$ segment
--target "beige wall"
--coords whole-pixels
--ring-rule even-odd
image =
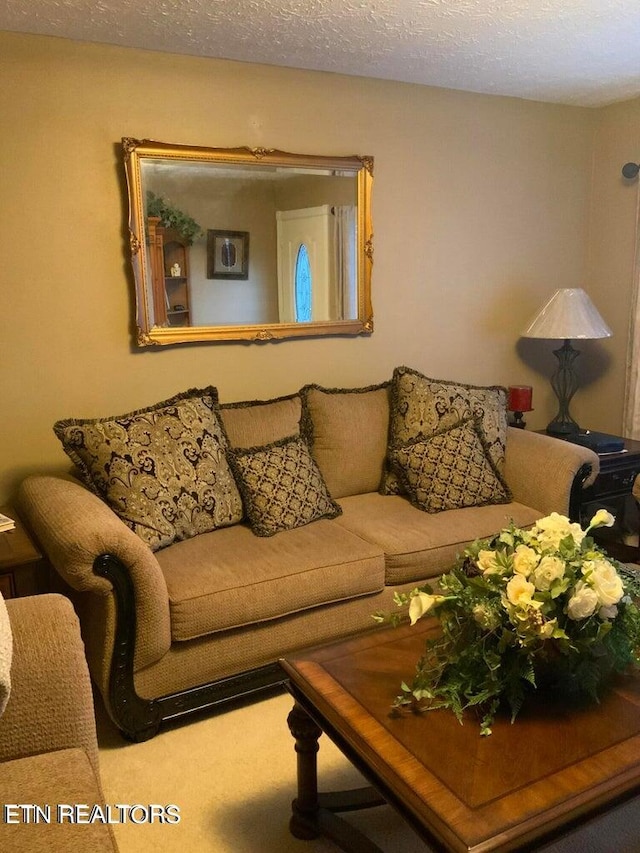
[[[614,333],[604,359],[594,360],[595,370],[592,375],[586,365],[584,371],[586,392],[580,401],[583,415],[597,429],[620,429],[622,425],[629,323],[632,304],[636,229],[636,214],[640,184],[637,178],[631,181],[622,178],[621,169],[626,162],[640,160],[640,98],[599,110],[594,152],[591,223],[589,245],[589,290]]]
[[[0,315],[0,361],[2,372],[0,496],[6,499],[26,473],[68,468],[51,428],[56,418],[112,415],[148,404],[191,386],[217,384],[222,401],[290,393],[307,381],[346,386],[383,381],[397,364],[408,364],[433,376],[477,383],[533,383],[536,411],[528,418],[531,428],[542,427],[555,412],[548,385],[551,346],[546,342],[518,342],[519,331],[554,288],[580,286],[588,279],[591,176],[625,225],[622,250],[628,256],[633,192],[617,185],[620,149],[616,126],[627,112],[579,109],[381,81],[101,46],[0,32],[2,133],[0,137],[2,249],[0,264],[4,310]],[[375,331],[370,338],[298,340],[264,344],[217,344],[137,349],[133,344],[132,284],[123,225],[126,205],[119,141],[125,136],[210,146],[265,146],[303,153],[374,155],[373,217],[375,244],[373,283]],[[607,374],[589,387],[589,402],[600,412],[596,426],[618,429],[620,406],[612,406],[611,389],[620,388],[628,297],[609,313],[607,284],[628,292],[629,258],[614,271],[603,228],[592,258],[594,294],[616,337],[596,344],[599,360],[609,360]],[[616,161],[609,175],[594,166],[594,157]]]

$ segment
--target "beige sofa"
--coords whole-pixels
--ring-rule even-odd
[[[116,491],[100,498],[71,476],[31,476],[21,485],[18,508],[72,595],[81,621],[90,670],[114,722],[129,739],[141,740],[154,735],[161,723],[198,709],[221,706],[283,681],[278,658],[303,647],[342,638],[374,627],[373,612],[391,608],[394,590],[407,590],[447,569],[469,541],[490,536],[510,521],[523,526],[552,511],[570,513],[582,487],[598,474],[598,457],[586,448],[507,426],[504,388],[485,389],[433,380],[407,368],[397,368],[391,380],[365,389],[328,389],[308,385],[298,393],[270,401],[215,404],[215,389],[195,390],[118,420],[64,421],[57,429],[74,461],[95,463],[105,441],[111,449],[123,440],[123,425],[147,428],[155,416],[205,399],[213,418],[224,427],[217,440],[227,448],[243,503],[223,492],[205,520],[199,512],[209,493],[193,486],[187,498],[190,528],[167,546],[162,501],[157,495],[147,512],[155,517],[142,529],[118,516],[109,501],[126,517],[128,496]],[[457,436],[463,420],[475,447],[479,435],[492,488],[506,483],[506,492],[498,504],[476,497],[471,504],[436,512],[417,508],[402,490],[410,486],[390,449],[424,450],[416,437],[429,436],[427,448]],[[274,517],[291,527],[267,536],[253,531],[272,532],[275,508],[295,493],[297,483],[260,501],[251,492],[255,460],[275,462],[267,472],[260,466],[261,486],[309,448],[326,488],[319,518],[304,515],[308,493]],[[132,474],[121,472],[126,451],[118,450],[118,486]],[[228,489],[229,473],[217,468],[216,483]],[[457,475],[440,478],[446,493]],[[202,418],[190,408],[184,418],[191,423]],[[461,444],[448,461],[467,455]],[[290,523],[290,513],[303,512],[302,521]],[[113,455],[98,463],[101,474]]]
[[[0,712],[5,691],[6,708],[0,719],[0,798],[3,808],[0,817],[0,849],[14,853],[112,853],[117,849],[111,828],[106,822],[71,822],[69,809],[59,816],[58,806],[84,804],[104,808],[105,803],[99,779],[97,742],[91,685],[77,618],[69,601],[62,596],[49,594],[6,601],[6,608],[0,597]],[[37,821],[34,810],[25,811],[17,805],[40,806]],[[10,661],[12,649],[9,681],[5,667]]]

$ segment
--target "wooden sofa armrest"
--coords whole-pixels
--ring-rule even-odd
[[[599,472],[599,459],[596,453],[587,448],[543,434],[509,427],[506,446],[505,478],[512,492],[514,501],[538,510],[546,516],[554,511],[577,520],[575,502],[580,490],[592,484]]]
[[[92,689],[77,617],[70,601],[58,593],[7,600],[6,604],[13,638],[13,658],[11,672],[11,690],[5,711],[0,720],[0,762],[57,750],[77,747],[86,751],[94,767],[98,772],[98,758]]]
[[[22,482],[17,495],[18,511],[34,534],[53,566],[71,588],[82,593],[77,602],[92,674],[100,686],[104,685],[110,663],[116,617],[112,582],[95,573],[96,564],[112,557],[122,567],[131,582],[135,608],[135,670],[159,660],[169,649],[171,644],[169,605],[166,583],[156,557],[147,545],[117,517],[108,505],[72,477],[33,475]]]

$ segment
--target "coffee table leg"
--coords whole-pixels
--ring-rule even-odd
[[[318,826],[318,814],[319,808],[317,770],[317,755],[319,748],[318,741],[322,732],[320,728],[299,704],[296,702],[287,719],[289,729],[295,740],[295,748],[297,755],[297,771],[298,795],[292,804],[293,813],[290,822],[290,830],[294,837],[306,840],[317,838],[321,833]]]

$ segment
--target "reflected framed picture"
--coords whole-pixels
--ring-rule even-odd
[[[230,231],[207,229],[207,279],[247,280],[248,276],[249,250],[249,232],[239,231]]]

